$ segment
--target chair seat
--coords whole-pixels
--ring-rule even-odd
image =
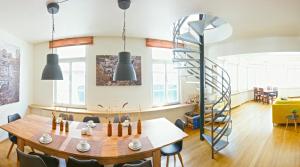
[[[36,155],[38,156],[44,161],[47,166],[48,167],[57,167],[61,166],[59,165],[60,163],[58,159],[53,157],[37,153],[33,152],[29,153],[31,155]]]
[[[180,152],[182,148],[177,144],[172,144],[167,146],[166,146],[162,148],[161,149],[161,154],[165,156],[169,156],[174,155]]]
[[[11,136],[13,135],[9,136],[9,140],[15,144],[17,144],[17,137],[15,136]]]
[[[298,115],[294,116],[295,115],[288,115],[287,118],[289,120],[296,120],[300,117]]]

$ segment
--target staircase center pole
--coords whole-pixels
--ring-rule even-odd
[[[200,98],[199,96],[200,100],[200,140],[204,140],[203,133],[204,135],[204,121],[205,103],[205,96],[204,98],[205,94],[205,70],[204,53],[204,35],[200,35],[199,37],[200,41],[201,44],[199,44],[200,52]]]

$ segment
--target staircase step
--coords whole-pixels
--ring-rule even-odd
[[[214,114],[218,114],[222,112],[222,110],[220,109],[214,109]],[[212,110],[210,109],[206,110],[205,109],[205,114],[213,113],[212,112]],[[224,112],[226,112],[225,110]]]
[[[219,140],[218,143],[215,144],[213,148],[215,152],[216,151],[217,152],[225,148],[225,147],[230,143],[224,140]],[[208,142],[211,146],[213,142],[212,141],[212,137],[208,135],[204,134],[202,135],[207,142]]]
[[[225,134],[223,135],[227,137],[231,134],[232,130],[231,128],[228,128],[225,133]],[[220,133],[222,130],[222,128],[220,127],[216,129],[215,132],[216,133]],[[211,131],[211,127],[209,126],[205,126],[204,129]]]
[[[174,67],[174,69],[199,69],[201,67],[186,67],[182,66],[184,67]]]
[[[228,116],[227,115],[225,119],[224,120],[224,116],[220,116],[213,122],[218,123],[222,123],[230,121],[230,117]],[[210,116],[209,118],[205,118],[205,121],[210,122],[212,121],[212,119]]]
[[[205,21],[203,20],[196,20],[198,21],[194,21],[188,22],[188,24],[197,34],[202,36],[204,35],[205,25]]]
[[[175,48],[174,47],[173,52],[177,52],[190,53],[201,53],[198,51],[187,48]]]
[[[198,81],[187,81],[184,83],[191,84],[200,84],[200,82]]]
[[[210,28],[208,27],[209,25],[213,26],[214,29],[215,25],[212,24],[214,21],[218,19],[218,17],[207,15],[206,14],[205,23],[205,28],[208,29]]]
[[[199,45],[200,44],[201,44],[199,40],[194,37],[190,32],[186,32],[186,33],[181,34],[178,36],[177,37],[178,40],[180,40],[195,44]]]
[[[183,62],[194,61],[198,62],[201,60],[197,59],[189,59],[179,58],[175,58],[174,57],[173,62]]]

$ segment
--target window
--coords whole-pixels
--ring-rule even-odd
[[[153,105],[156,106],[166,105],[171,104],[175,104],[179,102],[179,73],[177,69],[175,69],[171,60],[171,50],[167,49],[160,49],[157,48],[153,49],[153,67],[152,65],[153,73]]]
[[[66,47],[58,48],[57,50],[60,60],[59,59],[61,69],[63,74],[63,80],[55,82],[55,105],[72,106],[85,106],[85,78],[86,73],[85,60],[85,46],[72,46],[70,47]]]

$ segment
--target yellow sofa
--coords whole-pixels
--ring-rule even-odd
[[[293,110],[297,110],[300,111],[300,99],[289,99],[285,100],[277,99],[272,106],[272,120],[273,124],[285,124],[286,122],[286,117],[289,115],[291,115],[291,113]]]

